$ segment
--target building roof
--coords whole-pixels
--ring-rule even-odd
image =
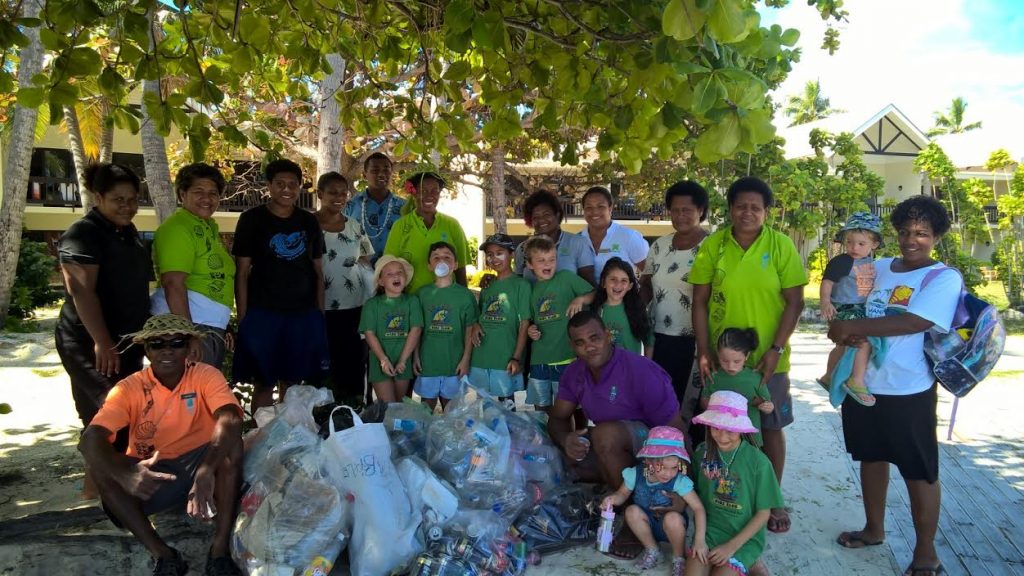
[[[810,132],[816,128],[835,134],[846,132],[854,134],[865,154],[895,155],[913,155],[928,144],[929,138],[898,108],[891,103],[873,113],[862,111],[845,111],[833,114],[826,118],[810,123],[780,129],[777,134],[785,139],[785,153],[787,158],[799,158],[811,156],[815,153],[809,143]]]

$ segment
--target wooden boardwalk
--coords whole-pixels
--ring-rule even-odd
[[[1015,441],[995,437],[982,441],[940,443],[940,480],[942,487],[942,500],[938,534],[936,540],[939,556],[949,576],[1001,576],[1024,575],[1024,447]],[[886,539],[895,558],[903,567],[909,564],[915,540],[908,496],[903,482],[893,466],[887,504]]]

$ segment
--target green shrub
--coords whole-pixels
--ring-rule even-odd
[[[60,299],[60,293],[51,288],[50,281],[56,267],[56,259],[50,255],[45,243],[23,238],[21,244],[15,282],[13,288],[9,315],[18,318],[29,318],[35,309],[54,303]]]

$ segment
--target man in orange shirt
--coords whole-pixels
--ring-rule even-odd
[[[195,519],[215,522],[215,532],[204,569],[207,575],[241,575],[230,557],[229,540],[237,512],[243,451],[241,436],[242,411],[220,371],[209,365],[186,361],[203,335],[190,321],[178,315],[164,314],[150,318],[132,340],[143,347],[151,365],[119,382],[109,393],[101,409],[81,436],[79,448],[86,460],[87,472],[96,484],[104,508],[114,523],[129,529],[155,558],[154,575],[183,576],[189,568],[181,554],[163,541],[147,518],[149,514],[182,507]],[[112,445],[116,431],[129,428],[128,454],[117,454]]]

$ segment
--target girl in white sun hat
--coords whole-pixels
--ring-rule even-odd
[[[706,562],[697,556],[686,563],[686,576],[727,576],[746,575],[762,554],[765,545],[766,525],[772,508],[780,508],[784,505],[778,482],[769,460],[750,440],[749,435],[758,431],[748,416],[747,401],[744,396],[729,390],[712,393],[705,411],[692,420],[709,428],[708,440],[694,451],[694,461],[699,463],[696,478],[696,490],[705,508],[707,516],[706,542],[710,549]]]

